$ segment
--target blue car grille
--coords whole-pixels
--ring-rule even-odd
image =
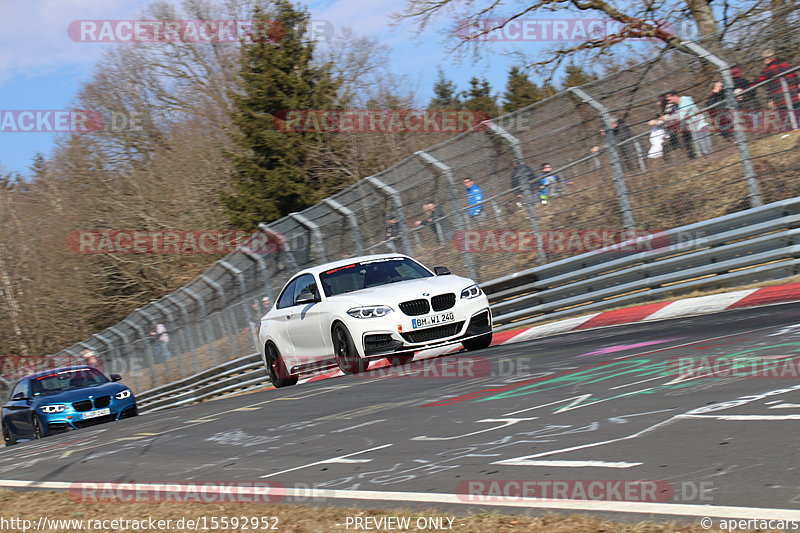
[[[98,409],[108,407],[110,404],[110,396],[100,396],[102,397],[94,398],[94,402],[91,400],[83,400],[73,403],[72,405],[75,410],[79,412],[84,412],[89,411],[93,409]]]

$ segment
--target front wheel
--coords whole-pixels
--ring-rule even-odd
[[[493,334],[491,333],[480,335],[480,336],[465,340],[461,343],[466,350],[471,351],[483,349],[488,348],[491,344]]]
[[[33,439],[40,439],[44,437],[43,429],[38,417],[34,415],[32,419],[33,433]]]
[[[281,356],[276,346],[272,342],[268,342],[265,348],[266,355],[267,371],[270,381],[275,388],[280,388],[295,385],[298,380],[298,376],[289,373]]]
[[[336,324],[332,331],[335,358],[340,369],[345,375],[357,374],[366,371],[369,365],[369,361],[361,358],[358,354],[349,332],[343,324]]]
[[[17,444],[16,439],[12,437],[10,432],[5,424],[3,422],[2,427],[2,433],[5,445],[6,446],[11,446]]]

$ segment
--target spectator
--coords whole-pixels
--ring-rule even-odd
[[[438,242],[441,244],[448,240],[449,232],[445,228],[444,214],[440,206],[439,206],[433,202],[423,204],[423,219],[415,221],[417,226],[427,226],[437,238]]]
[[[539,178],[540,202],[543,204],[547,204],[550,198],[559,197],[561,184],[559,176],[554,173],[552,165],[548,163],[544,163],[541,167],[541,174]]]
[[[390,214],[387,220],[386,239],[391,240],[399,235],[399,223],[397,218],[395,214]]]
[[[466,178],[462,181],[466,190],[467,200],[467,213],[470,218],[478,218],[481,216],[483,209],[483,200],[482,191],[470,178]]]
[[[666,96],[668,103],[672,106],[669,113],[662,116],[662,120],[677,127],[679,140],[684,146],[690,158],[696,158],[694,144],[696,143],[701,155],[705,155],[711,152],[710,126],[690,96],[680,96],[677,91],[669,91]]]
[[[83,363],[89,366],[96,368],[101,371],[103,370],[103,366],[102,361],[98,358],[93,350],[87,349],[83,349],[79,354],[83,360]]]
[[[769,109],[782,110],[787,110],[787,106],[786,97],[781,82],[781,74],[792,68],[789,63],[781,59],[777,58],[775,52],[770,49],[765,49],[761,55],[764,67],[758,78],[754,80],[753,85],[768,81],[766,86]],[[798,94],[798,78],[795,71],[782,77],[786,81],[789,91],[789,96],[795,109],[800,108],[800,94]]]
[[[724,91],[722,82],[717,81],[711,84],[710,93],[706,101],[705,105],[709,110],[709,114],[713,128],[717,131],[727,140],[731,140],[732,136],[733,119],[732,112],[726,104]]]
[[[637,141],[633,140],[634,134],[628,125],[621,119],[612,116],[610,124],[612,138],[616,145],[621,162],[626,172],[635,172],[638,170],[636,161],[637,157],[635,144]],[[598,146],[591,147],[591,152],[595,154],[601,150]],[[600,130],[601,135],[605,135],[605,130]]]
[[[739,67],[731,67],[731,72],[734,82],[734,94],[741,110],[746,111],[756,111],[759,107],[758,99],[755,90],[751,90],[744,92],[752,85],[748,79],[744,78]]]
[[[172,357],[171,353],[168,346],[170,339],[165,325],[161,323],[156,323],[154,330],[148,333],[155,350],[157,358],[162,362]]]
[[[522,161],[514,161],[514,169],[511,173],[511,190],[514,195],[514,199],[508,204],[511,211],[522,206],[522,187],[526,181],[533,191],[534,189],[534,183],[536,176],[532,168],[527,165]]]

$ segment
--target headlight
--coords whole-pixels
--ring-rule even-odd
[[[49,414],[62,412],[66,409],[66,405],[57,405],[45,405],[41,407],[41,412]]]
[[[115,398],[119,400],[129,398],[131,395],[131,391],[128,389],[126,389],[117,393],[116,392]]]
[[[374,306],[367,306],[354,308],[347,311],[347,314],[355,318],[360,318],[364,319],[369,318],[376,318],[385,316],[394,311],[391,307],[383,305],[378,305]]]
[[[481,295],[482,291],[478,285],[474,284],[461,291],[461,299],[465,298],[469,299],[477,297]]]

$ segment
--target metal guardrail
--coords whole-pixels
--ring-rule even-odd
[[[800,196],[667,231],[632,239],[619,244],[506,276],[480,284],[489,297],[495,324],[501,328],[511,327],[519,322],[532,323],[612,307],[644,302],[701,288],[712,289],[796,275],[800,267]],[[142,410],[155,411],[265,386],[268,382],[260,352],[232,360],[179,381],[137,394]]]

